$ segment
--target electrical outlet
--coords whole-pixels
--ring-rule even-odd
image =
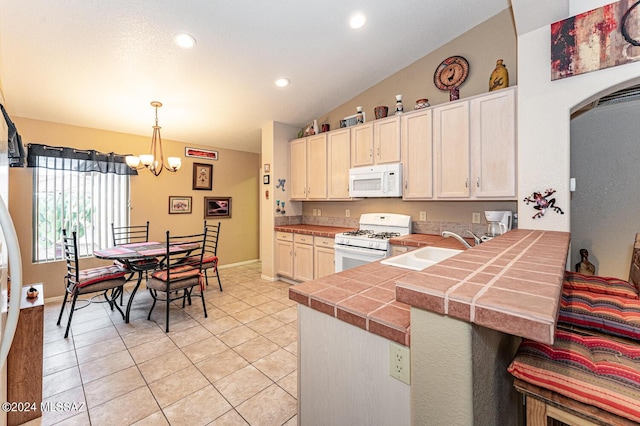
[[[317,216],[317,209],[313,209],[312,211],[312,215],[315,216]]]
[[[389,351],[389,360],[390,376],[391,376],[405,383],[410,385],[410,348],[390,342]]]
[[[321,216],[321,209],[317,209],[317,216]]]
[[[427,215],[426,211],[420,211],[420,221],[426,221],[427,219]]]
[[[480,213],[476,212],[475,212],[473,213],[472,214],[472,223],[477,224],[479,224],[481,220],[481,218]]]
[[[350,217],[350,211],[351,210],[347,209],[345,211],[345,217]]]

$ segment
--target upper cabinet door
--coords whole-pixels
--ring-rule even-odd
[[[403,199],[431,199],[433,195],[433,156],[432,109],[419,112],[403,115],[401,119],[402,151],[403,174],[404,180]]]
[[[468,198],[470,194],[470,181],[469,176],[470,160],[469,107],[469,101],[459,101],[454,103],[433,108],[434,120],[434,128],[435,172],[436,192],[438,198]]]
[[[351,153],[350,140],[350,129],[342,129],[328,133],[327,147],[328,169],[327,178],[328,199],[349,199],[349,173]]]
[[[480,198],[516,198],[516,137],[515,114],[515,87],[496,91],[489,95],[471,99],[471,129],[472,169],[472,181],[474,196]]]
[[[350,128],[351,136],[351,167],[357,167],[366,166],[374,164],[373,149],[373,131],[372,124],[368,123],[355,126]]]
[[[327,133],[322,133],[307,138],[307,156],[306,160],[307,168],[307,199],[327,199]]]
[[[400,125],[400,115],[394,117],[377,120],[373,122],[374,130],[374,138],[373,136],[375,150],[374,155],[374,160],[376,164],[397,163],[401,161]]]
[[[307,167],[306,163],[307,155],[307,147],[306,138],[302,138],[290,142],[290,168],[291,190],[291,199],[306,199],[307,185]]]

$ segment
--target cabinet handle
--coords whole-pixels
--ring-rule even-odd
[[[480,179],[478,176],[477,179],[476,185],[479,189],[480,185]]]
[[[370,149],[370,154],[369,154],[371,158],[373,155],[373,151],[374,150]]]
[[[405,181],[404,185],[404,189],[407,189],[408,187],[408,181]]]
[[[465,181],[465,188],[468,188],[468,178],[466,178]]]
[[[377,150],[376,156],[379,158],[380,156],[380,147],[378,147]]]

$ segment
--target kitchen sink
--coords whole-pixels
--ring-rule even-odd
[[[386,265],[419,271],[429,267],[462,252],[462,250],[460,250],[428,246],[382,260],[381,263]]]

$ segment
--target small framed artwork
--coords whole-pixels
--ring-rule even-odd
[[[204,204],[205,208],[204,217],[205,219],[216,218],[231,218],[231,197],[204,197]]]
[[[203,159],[214,160],[218,160],[218,151],[213,151],[201,149],[185,147],[185,157],[191,157]]]
[[[270,182],[270,175],[264,175],[263,178],[263,184],[269,184]]]
[[[213,165],[209,164],[199,163],[193,163],[193,181],[192,190],[212,190],[212,177]]]
[[[270,164],[264,164],[264,173],[269,173],[270,171]]]
[[[188,214],[192,213],[192,196],[169,196],[169,214]]]

